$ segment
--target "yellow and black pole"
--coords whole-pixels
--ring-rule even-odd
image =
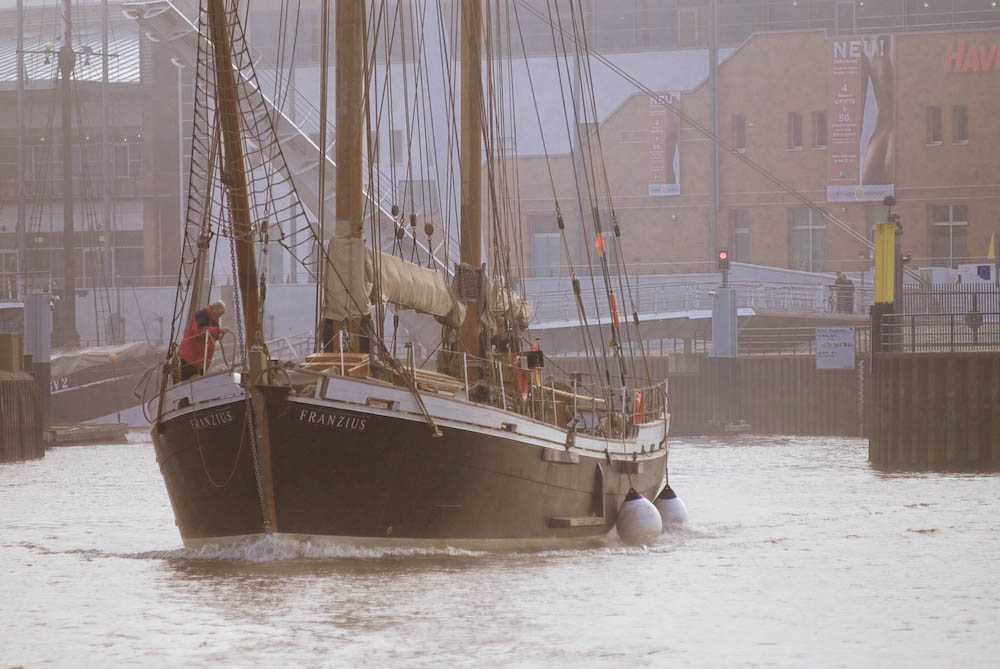
[[[889,213],[887,222],[875,223],[874,236],[875,247],[874,252],[874,298],[871,310],[871,340],[872,352],[880,352],[884,350],[887,339],[882,317],[897,311],[897,300],[902,298],[902,263],[899,251],[900,245],[901,227],[898,214]],[[891,209],[895,202],[894,198],[887,197],[884,204]]]

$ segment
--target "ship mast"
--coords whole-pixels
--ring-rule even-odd
[[[235,252],[239,284],[242,298],[247,349],[253,347],[260,340],[259,304],[256,263],[253,248],[253,239],[237,97],[237,91],[224,0],[208,0],[207,11],[215,64],[217,103],[216,111],[221,125],[224,154],[223,182],[227,193],[232,221]]]
[[[63,0],[62,19],[62,42],[58,54],[58,61],[61,77],[60,90],[61,104],[63,188],[63,293],[60,305],[59,325],[54,337],[56,345],[74,348],[79,347],[80,339],[76,329],[75,251],[73,213],[73,170],[72,103],[70,78],[75,64],[75,55],[72,44],[72,26],[70,0]]]
[[[362,66],[364,55],[362,40],[364,36],[364,3],[353,0],[344,0],[335,3],[335,54],[336,62],[335,85],[335,126],[337,135],[335,150],[336,173],[335,178],[335,237],[361,239],[363,208],[362,183],[362,141],[364,108]],[[343,329],[350,334],[354,352],[360,351],[360,318],[334,323],[333,332]],[[325,206],[322,200],[319,205],[321,209]]]
[[[461,96],[461,126],[460,163],[461,175],[460,242],[460,262],[470,267],[478,274],[482,264],[481,239],[482,89],[481,68],[482,46],[482,19],[481,0],[463,0],[461,8],[461,70],[460,74]],[[481,356],[479,337],[480,329],[479,296],[467,301],[467,311],[461,334],[461,350],[472,356]]]
[[[25,148],[24,77],[24,0],[17,0],[17,55],[16,59],[17,75],[17,147],[16,152],[17,168],[17,226],[16,230],[17,246],[17,298],[23,301],[28,287],[26,267],[25,193]]]

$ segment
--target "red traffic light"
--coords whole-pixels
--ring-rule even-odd
[[[728,249],[717,249],[717,260],[718,270],[723,271],[729,269],[729,256]]]

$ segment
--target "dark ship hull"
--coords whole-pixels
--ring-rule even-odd
[[[262,507],[259,500],[245,400],[240,389],[224,374],[177,385],[169,391],[166,400],[174,405],[167,419],[154,426],[152,432],[157,461],[173,508],[176,523],[186,544],[206,543],[197,540],[212,537],[223,543],[230,543],[261,534],[264,530]],[[196,393],[205,392],[207,401],[199,401]]]
[[[270,470],[273,477],[273,525],[271,532],[314,540],[354,543],[454,545],[458,546],[539,545],[600,539],[614,527],[617,511],[631,487],[652,500],[665,478],[666,454],[662,424],[638,431],[645,454],[626,457],[606,450],[589,452],[586,443],[599,441],[578,436],[574,447],[566,449],[566,432],[510,412],[453,399],[426,398],[442,434],[435,438],[421,414],[405,410],[405,390],[354,379],[335,379],[344,391],[361,391],[351,403],[328,397],[291,397],[287,388],[263,388],[270,439]],[[258,493],[246,435],[241,435],[246,402],[241,400],[167,417],[156,439],[157,454],[182,536],[187,546],[230,542],[263,532],[262,497]],[[226,475],[228,466],[235,470],[227,486],[218,488],[209,477]],[[364,405],[371,391],[398,399],[379,398],[378,407]],[[205,422],[221,415],[226,416],[226,423],[212,426]],[[476,425],[462,420],[463,411],[469,419],[481,421]]]

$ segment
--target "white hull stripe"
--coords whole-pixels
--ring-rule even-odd
[[[518,414],[454,398],[420,393],[428,411],[439,426],[458,430],[471,431],[525,444],[535,445],[559,451],[566,451],[567,431]],[[426,426],[426,420],[409,391],[384,383],[362,379],[328,377],[325,383],[318,383],[315,397],[288,397],[291,403],[316,408],[337,409],[409,421]],[[226,373],[194,379],[170,388],[167,392],[163,421],[169,421],[197,411],[203,411],[244,399],[244,390]],[[650,460],[662,457],[665,449],[663,420],[638,426],[637,437],[626,441],[600,438],[578,433],[570,451],[590,457],[603,457],[606,451],[618,459]],[[387,409],[365,405],[368,398],[391,401],[395,408]],[[185,397],[188,406],[179,406]],[[505,425],[514,429],[504,429]]]

